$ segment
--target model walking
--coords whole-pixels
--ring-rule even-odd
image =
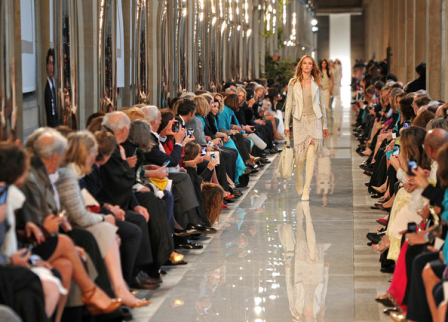
[[[309,200],[310,186],[314,168],[315,159],[316,155],[327,155],[330,153],[324,148],[323,139],[328,137],[328,132],[326,116],[326,110],[324,101],[321,77],[321,73],[315,60],[309,55],[304,55],[297,65],[295,75],[289,82],[286,104],[285,119],[285,134],[290,135],[291,116],[292,116],[293,134],[297,174],[297,180],[296,189],[298,194],[302,196],[302,200]],[[302,188],[302,173],[305,166],[306,159],[306,176],[304,185]]]
[[[331,94],[333,90],[334,83],[333,76],[329,68],[328,63],[326,59],[321,59],[319,64],[320,70],[322,74],[322,83],[323,95],[326,109],[331,109]]]

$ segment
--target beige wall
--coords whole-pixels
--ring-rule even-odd
[[[323,58],[329,59],[329,16],[319,16],[318,19],[319,30],[318,33],[318,55],[317,57],[319,60]]]
[[[448,86],[445,81],[448,59],[446,54],[447,38],[447,11],[445,7],[448,0],[363,0],[365,20],[365,44],[366,58],[370,58],[375,51],[377,60],[386,57],[387,45],[391,47],[392,52],[391,65],[391,73],[395,74],[404,84],[416,78],[415,66],[424,60],[427,64],[427,88],[432,98],[444,100],[448,99]]]

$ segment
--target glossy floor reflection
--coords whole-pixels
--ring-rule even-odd
[[[355,312],[353,203],[352,164],[350,132],[350,109],[337,101],[329,117],[330,138],[326,141],[332,155],[317,159],[309,202],[301,202],[295,191],[295,177],[284,181],[277,173],[278,157],[274,158],[271,165],[253,179],[259,179],[251,189],[246,190],[240,204],[229,206],[229,210],[221,215],[219,232],[210,241],[203,251],[196,253],[189,252],[185,257],[189,264],[183,268],[171,268],[160,289],[152,293],[155,305],[145,311],[135,311],[135,319],[141,321],[330,321],[354,321]]]

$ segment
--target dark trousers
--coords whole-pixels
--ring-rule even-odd
[[[49,321],[46,315],[45,308],[45,301],[41,283],[39,277],[27,268],[18,266],[0,266],[0,303],[10,307],[19,315],[24,322],[45,321]]]
[[[250,149],[250,141],[249,144],[249,148],[247,145],[246,140],[242,134],[238,133],[239,134],[233,135],[231,137],[235,143],[240,154],[244,162],[245,162],[250,159],[249,153]]]
[[[410,290],[408,300],[408,311],[406,316],[408,320],[423,322],[431,322],[432,320],[431,313],[428,304],[426,296],[425,289],[422,277],[422,272],[426,264],[432,261],[439,259],[439,252],[431,252],[418,255],[415,259],[413,263],[411,281]]]
[[[131,210],[126,210],[125,220],[128,222],[133,224],[138,227],[141,233],[141,241],[139,245],[136,249],[138,250],[134,265],[133,266],[132,277],[134,277],[142,267],[144,267],[153,263],[153,257],[151,245],[150,234],[148,229],[148,225],[145,219],[142,215]]]
[[[178,224],[185,228],[188,223],[193,223],[195,222],[190,220],[194,218],[189,218],[189,214],[194,215],[195,211],[191,211],[200,205],[199,204],[194,191],[194,188],[189,175],[183,172],[177,173],[170,173],[168,178],[173,180],[173,184],[172,193],[174,197],[174,216]]]
[[[153,264],[151,266],[154,271],[158,271],[160,268],[169,258],[174,249],[174,244],[168,221],[165,207],[163,201],[158,199],[152,192],[136,192],[135,195],[140,205],[146,208],[150,215],[150,219],[148,222],[148,229],[150,233],[150,237],[152,252],[154,260]]]
[[[174,197],[172,193],[168,191],[164,191],[164,196],[162,200],[164,201],[167,215],[168,223],[170,228],[171,234],[174,234]]]
[[[224,147],[225,148],[221,148],[221,155],[222,155],[225,162],[225,169],[226,173],[234,183],[235,181],[236,167],[236,163],[238,156],[238,151],[232,148],[228,148]]]
[[[135,224],[131,222],[116,220],[116,225],[118,228],[117,234],[118,234],[121,240],[120,251],[122,268],[124,280],[130,285],[136,261],[137,256],[139,252],[142,239],[142,232],[140,228]],[[143,216],[140,215],[143,219],[144,220]]]

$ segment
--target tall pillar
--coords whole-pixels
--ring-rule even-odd
[[[414,44],[415,60],[415,66],[420,63],[426,61],[425,41],[426,33],[426,15],[425,11],[426,9],[426,5],[425,1],[415,0],[415,9],[414,13],[415,17],[415,39]],[[414,71],[415,67],[414,65]]]
[[[442,38],[442,27],[441,29],[442,17],[441,13],[442,9],[442,0],[427,0],[426,3],[426,42],[425,49],[426,47],[427,66],[426,70],[427,74],[426,81],[426,87],[431,97],[436,100],[441,98],[441,87],[442,65],[442,52],[441,48]]]
[[[448,67],[448,59],[447,55],[448,51],[448,46],[447,42],[448,36],[448,32],[446,28],[448,28],[448,20],[447,0],[442,0],[441,20],[442,34],[442,43],[441,41],[442,49],[442,53],[441,62],[442,66],[441,70],[442,76],[440,80],[441,88],[440,99],[444,101],[448,98],[448,86],[447,82],[448,78],[446,74]]]
[[[416,66],[415,57],[415,0],[407,0],[405,5],[406,5],[405,15],[406,43],[406,55],[405,53],[406,59],[406,74],[404,80],[402,81],[406,83],[414,79],[415,79],[415,64]]]
[[[132,69],[130,68],[132,60],[132,55],[131,42],[132,38],[131,21],[131,10],[132,0],[122,0],[123,25],[124,39],[123,49],[124,53],[124,66],[125,64],[124,73],[124,86],[121,90],[122,106],[133,106],[132,91],[130,87],[132,76]]]
[[[389,0],[382,0],[382,30],[381,37],[383,42],[382,44],[381,59],[387,58],[386,57],[387,53],[387,49],[390,45],[390,39],[391,35],[390,30],[390,20],[391,8],[391,4]]]
[[[36,94],[38,98],[39,112],[39,118],[38,123],[40,127],[46,124],[45,109],[45,88],[47,79],[46,62],[46,55],[48,50],[51,46],[50,37],[50,0],[35,1],[36,7],[35,6],[36,20],[36,74],[38,79],[36,81]]]
[[[78,18],[78,40],[76,45],[78,53],[78,61],[79,83],[78,122],[79,120],[78,128],[81,129],[85,128],[85,121],[89,115],[99,110],[100,94],[98,90],[99,77],[98,72],[98,19],[97,21],[99,7],[97,2],[93,2],[89,0],[76,1],[77,6],[77,10],[76,14]]]
[[[405,19],[406,11],[405,13],[406,7],[406,0],[398,0],[397,17],[398,28],[396,29],[397,35],[396,51],[398,60],[396,60],[397,64],[396,74],[397,78],[401,81],[405,81],[406,77],[407,52],[406,41],[406,17]]]
[[[390,65],[390,72],[396,74],[398,70],[398,62],[399,58],[398,53],[399,55],[398,48],[398,21],[397,17],[398,13],[398,1],[392,1],[391,4],[390,27],[391,32],[390,33],[390,44],[392,52],[392,55]]]

